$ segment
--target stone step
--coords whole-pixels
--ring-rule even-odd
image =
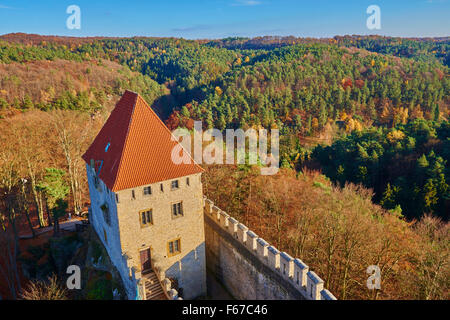
[[[145,288],[146,300],[167,300],[167,296],[165,294],[163,290],[162,285],[154,272],[150,272],[144,275],[145,282],[144,286]]]
[[[151,279],[149,280],[153,279],[157,279],[157,277],[155,273],[153,272],[149,273],[148,273],[143,276],[145,279]]]
[[[149,296],[156,294],[154,293],[158,293],[158,294],[164,291],[163,290],[161,287],[157,287],[155,288],[154,288],[150,290],[146,290],[146,294]]]
[[[155,283],[153,282],[157,282],[160,281],[156,278],[147,279],[149,278],[147,278],[146,277],[145,282]]]
[[[149,300],[155,300],[153,299],[161,295],[164,295],[164,293],[161,287],[151,291],[146,291],[146,299]]]
[[[153,276],[143,278],[147,281],[152,281],[157,280],[159,279],[155,276],[157,275]]]
[[[164,293],[162,293],[158,295],[151,298],[152,299],[146,299],[149,300],[168,300],[168,299]]]
[[[151,284],[151,285],[149,284],[145,286],[146,291],[147,290],[151,290],[162,286],[158,283],[154,283],[156,284]]]

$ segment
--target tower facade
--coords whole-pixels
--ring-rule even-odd
[[[178,143],[169,130],[142,97],[133,92],[126,91],[107,120],[92,144],[83,156],[86,164],[91,203],[91,220],[93,227],[107,250],[110,258],[120,274],[130,299],[139,298],[138,282],[149,274],[155,272],[161,277],[169,278],[183,299],[192,299],[206,294],[205,242],[203,212],[203,198],[201,176],[203,169],[192,160],[190,164],[174,164],[171,157],[173,149]]]

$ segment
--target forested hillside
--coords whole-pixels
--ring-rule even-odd
[[[1,76],[0,107],[3,115],[11,114],[11,110],[27,110],[35,108],[43,110],[66,109],[94,112],[106,105],[112,106],[117,97],[125,88],[137,91],[150,102],[171,129],[181,126],[192,128],[193,120],[202,120],[205,128],[279,128],[281,132],[281,159],[283,166],[300,169],[311,156],[309,149],[319,142],[328,143],[337,138],[346,139],[345,135],[373,128],[394,128],[421,119],[435,122],[434,127],[448,120],[450,101],[450,83],[447,63],[449,38],[429,39],[406,39],[382,37],[338,36],[328,39],[313,39],[265,37],[256,39],[236,38],[208,41],[194,41],[171,38],[94,38],[46,37],[34,35],[13,34],[3,36],[0,45]],[[375,190],[375,200],[380,202],[387,188],[399,183],[394,172],[387,175],[382,165],[383,178],[375,169],[362,165],[352,169],[343,167],[346,173],[338,172],[339,164],[321,159],[319,163],[326,174],[342,184],[348,181],[359,182]],[[435,204],[409,208],[405,201],[388,202],[402,205],[403,212],[409,217],[419,217],[425,212],[440,211],[439,216],[444,216],[448,195],[446,189],[441,188],[438,209]],[[410,188],[403,188],[403,198],[412,196]],[[440,183],[448,184],[448,169],[443,169],[444,180]],[[363,179],[355,170],[368,171]],[[352,153],[347,149],[342,149],[348,158]],[[448,168],[444,154],[442,166]],[[393,206],[384,201],[385,208]],[[408,185],[413,185],[406,174]],[[413,150],[422,156],[422,150]],[[440,144],[447,143],[443,136]],[[426,157],[433,148],[428,147]],[[341,148],[339,143],[333,148]]]
[[[343,186],[347,181],[358,183],[375,190],[376,194],[374,199],[386,208],[403,210],[409,217],[420,218],[424,212],[431,212],[447,220],[450,209],[449,204],[448,164],[450,159],[450,124],[447,120],[440,123],[422,120],[415,120],[405,124],[399,125],[392,129],[382,128],[372,128],[357,132],[336,141],[330,146],[324,147],[319,146],[314,149],[313,157],[319,161],[326,175]]]
[[[149,77],[133,71],[115,62],[99,58],[93,59],[87,53],[75,52],[64,44],[48,43],[43,40],[39,46],[23,45],[14,43],[0,42],[0,115],[6,111],[39,109],[44,111],[55,109],[84,111],[94,113],[103,107],[113,107],[118,98],[125,89],[138,91],[148,102],[169,94],[169,90]]]
[[[449,74],[449,38],[429,39],[348,36],[325,39],[306,39],[290,37],[236,38],[197,41],[172,38],[78,38],[12,34],[0,36],[0,212],[5,221],[27,224],[29,215],[36,215],[41,226],[46,225],[47,195],[42,187],[50,168],[60,169],[60,177],[68,187],[66,199],[70,212],[80,212],[88,199],[82,154],[98,131],[120,95],[127,89],[140,93],[172,130],[181,126],[192,130],[193,120],[202,120],[204,128],[279,128],[282,172],[274,177],[256,177],[255,169],[247,166],[210,167],[205,177],[205,192],[225,210],[239,218],[280,248],[302,258],[326,279],[327,285],[338,298],[448,298],[448,223],[439,219],[448,220],[450,195],[449,142],[450,81]],[[391,281],[379,295],[373,296],[361,284],[364,266],[382,263]]]
[[[327,288],[339,299],[448,299],[449,277],[449,232],[448,225],[428,215],[418,223],[412,224],[402,219],[395,213],[387,212],[371,202],[372,192],[357,185],[347,185],[343,188],[336,187],[324,176],[308,170],[298,173],[291,169],[283,169],[277,176],[261,176],[258,170],[243,166],[238,168],[219,166],[207,167],[204,184],[206,195],[218,206],[233,216],[280,249],[307,262],[323,279]],[[370,263],[380,266],[383,277],[382,290],[367,290],[365,270]]]
[[[434,58],[448,66],[450,62],[449,37],[431,38],[408,38],[386,37],[375,35],[368,36],[349,35],[345,36],[336,36],[332,38],[323,38],[319,39],[311,38],[298,38],[291,36],[287,37],[269,36],[253,38],[233,37],[211,41],[208,45],[225,48],[234,49],[268,49],[293,45],[298,44],[319,43],[328,44],[335,44],[340,46],[364,48],[370,51],[384,54],[388,54],[421,60],[427,60]]]
[[[39,61],[31,61],[27,63],[21,63],[0,64],[0,84],[1,88],[0,95],[0,108],[5,109],[10,106],[17,110],[29,110],[34,108],[42,110],[60,109],[65,110],[77,110],[89,112],[94,112],[108,103],[112,96],[116,97],[126,88],[133,88],[132,90],[140,91],[147,99],[152,100],[166,93],[165,88],[149,78],[139,74],[134,74],[127,69],[115,63],[106,60],[91,62],[86,61],[82,62],[70,61],[58,59],[54,61],[45,60]]]
[[[295,133],[309,135],[320,132],[330,120],[354,121],[347,130],[373,125],[385,125],[390,126],[420,117],[431,119],[440,119],[440,111],[447,115],[449,103],[446,93],[450,90],[450,83],[445,76],[446,68],[441,65],[421,63],[389,56],[373,55],[366,51],[322,45],[298,45],[275,50],[252,59],[245,57],[241,67],[220,77],[207,89],[209,94],[197,107],[194,101],[194,106],[187,117],[206,118],[209,124],[218,128],[256,126],[270,127],[275,125]]]

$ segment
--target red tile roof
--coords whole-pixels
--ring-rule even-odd
[[[178,141],[172,141],[172,134],[169,130],[143,98],[136,93],[130,91],[126,91],[112,112],[92,144],[82,157],[89,165],[93,159],[100,178],[110,190],[117,191],[199,173],[205,171],[192,160],[190,164],[174,164],[171,158],[172,149],[177,145]]]

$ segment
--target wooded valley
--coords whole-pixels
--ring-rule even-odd
[[[300,258],[325,279],[325,286],[339,299],[449,299],[450,276],[448,215],[450,211],[450,80],[449,76],[450,38],[407,39],[372,36],[349,36],[324,39],[307,39],[290,37],[232,38],[217,40],[189,40],[174,38],[86,38],[52,37],[22,34],[0,36],[0,217],[3,243],[12,234],[8,245],[17,247],[18,230],[36,225],[43,227],[70,212],[79,213],[87,209],[88,194],[84,164],[81,156],[90,144],[125,89],[136,91],[150,104],[170,129],[182,127],[192,130],[194,121],[201,120],[205,129],[276,128],[280,130],[280,152],[281,172],[274,176],[259,176],[257,168],[248,165],[228,166],[205,166],[204,185],[205,195],[280,249]],[[382,290],[367,291],[365,269],[372,264],[381,265],[383,275]]]

